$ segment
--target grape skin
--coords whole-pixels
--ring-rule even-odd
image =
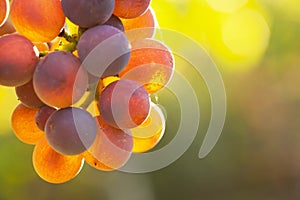
[[[109,19],[112,14],[115,4],[115,0],[88,0],[90,1],[82,0],[61,0],[61,2],[65,15],[74,23],[84,28],[89,28],[94,26],[98,24],[101,24],[105,22]]]
[[[159,106],[153,103],[151,103],[151,110],[149,115],[145,122],[139,126],[130,130],[132,134],[133,138],[133,153],[140,153],[149,151],[157,145],[163,136],[165,132],[165,121],[166,121],[162,111]]]
[[[117,16],[123,18],[135,18],[141,15],[146,11],[150,4],[151,0],[116,0],[115,8],[113,13]]]
[[[38,109],[32,109],[27,107],[22,104],[19,104],[14,110],[12,115],[11,117],[11,121],[12,127],[17,138],[21,141],[27,144],[36,144],[44,134],[37,126],[35,122],[35,116],[38,111]]]
[[[130,54],[130,45],[126,37],[123,32],[116,28],[112,26],[106,25],[101,25],[89,29],[83,33],[78,43],[78,55],[84,66],[87,71],[94,76],[104,78],[104,77],[116,75],[125,67],[129,60]],[[89,57],[86,62],[85,60],[89,54]]]
[[[51,148],[47,141],[45,137],[42,137],[36,145],[33,152],[32,158],[32,162],[35,170],[38,175],[44,180],[50,183],[59,184],[69,181],[75,177],[81,170],[84,163],[82,155],[70,156],[66,156],[58,153]]]
[[[148,115],[150,111],[150,103],[149,96],[146,91],[141,85],[134,81],[120,79],[122,80],[115,81],[108,85],[102,92],[98,103],[98,107],[102,116],[107,123],[112,126],[117,128],[126,129],[132,128],[137,126],[144,122]]]
[[[20,0],[13,0],[11,6],[10,18],[11,18],[15,28],[16,28],[17,32],[34,42],[49,42],[55,38],[60,32],[64,25],[65,21],[65,16],[63,12],[60,0],[32,0],[28,1]]]
[[[39,98],[46,104],[50,106],[55,107],[62,108],[67,107],[75,103],[82,97],[85,92],[87,87],[87,83],[88,79],[87,74],[84,69],[80,67],[81,65],[80,60],[70,53],[61,51],[57,51],[48,54],[40,61],[36,68],[33,79],[34,88]]]
[[[16,34],[12,34],[10,35],[5,35],[0,38],[0,85],[9,86],[19,86],[23,85],[31,80],[38,61],[38,59],[34,50],[32,42],[26,38],[20,35]]]
[[[124,27],[122,22],[121,19],[114,15],[113,15],[102,25],[109,25],[114,27],[118,29],[123,32],[124,32]]]
[[[123,166],[127,162],[131,155],[132,151],[133,143],[133,139],[129,130],[122,130],[114,128],[107,124],[101,116],[98,116],[96,119],[98,123],[98,131],[97,136],[92,146],[88,150],[88,151],[84,153],[84,157],[87,163],[93,167],[100,170],[107,171],[111,171],[119,168]]]
[[[32,80],[30,81],[24,85],[16,87],[15,90],[16,94],[18,98],[22,103],[28,107],[33,108],[38,108],[44,105],[44,103],[39,99],[34,90],[33,86],[33,82]]]
[[[154,10],[150,7],[149,8],[145,13],[144,12],[141,16],[131,19],[125,19],[121,18],[121,20],[124,26],[126,36],[127,36],[130,41],[139,40],[137,39],[151,38],[153,37],[156,31],[157,21]]]
[[[78,108],[73,108],[69,107],[69,108],[62,109],[55,112],[49,117],[45,126],[45,131],[47,140],[52,148],[58,152],[64,155],[76,155],[82,153],[88,149],[92,145],[94,141],[96,136],[97,128],[96,123],[92,116],[86,111]]]
[[[128,64],[125,68],[119,75],[122,79],[129,79],[138,82],[144,86],[148,93],[152,93],[156,92],[164,87],[170,80],[173,74],[175,62],[172,52],[164,44],[159,41],[152,39],[146,38],[148,39],[137,40],[131,43],[132,45],[132,50],[130,59]],[[143,76],[140,75],[143,74]]]
[[[51,107],[44,105],[46,106],[41,107],[38,111],[35,116],[35,121],[37,126],[40,130],[44,131],[45,127],[45,125],[50,116],[57,110],[55,108]]]
[[[5,23],[8,17],[9,12],[10,8],[10,5],[8,0],[0,0],[0,27]]]

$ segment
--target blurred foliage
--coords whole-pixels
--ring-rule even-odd
[[[127,200],[186,199],[190,200],[209,199],[258,199],[300,199],[300,193],[300,134],[300,93],[298,88],[300,71],[300,1],[296,0],[247,0],[229,0],[225,1],[209,0],[153,0],[152,5],[155,11],[161,28],[175,30],[188,36],[204,46],[216,63],[223,76],[228,96],[228,110],[226,123],[220,140],[210,155],[203,160],[199,160],[197,155],[210,118],[210,102],[208,92],[201,76],[195,72],[188,62],[176,56],[177,70],[185,75],[195,89],[201,109],[201,121],[198,135],[193,144],[181,158],[167,168],[147,174],[127,174],[119,172],[99,172],[85,165],[79,176],[70,182],[62,185],[52,185],[44,182],[35,174],[31,162],[32,146],[24,145],[14,136],[10,127],[10,114],[18,103],[13,89],[0,86],[0,199],[88,199]],[[167,112],[167,132],[157,148],[161,148],[171,140],[176,132],[180,118],[177,99],[170,91],[166,90],[157,94],[159,98],[159,102]]]

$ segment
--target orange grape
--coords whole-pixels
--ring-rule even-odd
[[[5,23],[8,18],[9,12],[10,7],[9,0],[0,0],[0,27]]]
[[[119,17],[124,18],[135,18],[141,15],[146,11],[150,4],[150,1],[152,0],[116,0],[113,14],[114,14]]]
[[[121,18],[126,34],[126,35],[130,41],[133,41],[139,39],[147,38],[151,38],[153,37],[155,33],[155,29],[157,25],[157,20],[153,9],[149,8],[145,13],[138,17],[131,19],[123,19]]]
[[[34,149],[32,159],[34,168],[37,174],[44,180],[48,182],[57,184],[66,182],[74,178],[80,171],[83,165],[83,159],[82,155],[70,156],[66,156],[58,153],[51,148],[44,136],[36,145]]]
[[[41,138],[45,135],[37,126],[35,122],[35,116],[38,111],[38,109],[34,109],[28,108],[22,104],[19,104],[15,109],[13,112],[11,119],[12,127],[17,138],[23,142],[29,144],[36,144],[39,140]]]
[[[159,41],[152,39],[147,39],[137,40],[132,43],[132,49],[130,59],[128,64],[125,68],[119,75],[122,79],[128,79],[133,80],[139,83],[144,86],[148,93],[153,93],[159,90],[165,86],[169,81],[173,75],[174,65],[174,58],[172,52],[164,44]]]
[[[99,170],[106,171],[112,171],[115,169],[108,167],[101,162],[94,156],[89,151],[85,151],[83,154],[84,159],[86,163],[95,168]]]
[[[18,32],[34,42],[49,42],[55,38],[60,32],[64,25],[65,20],[65,16],[63,12],[60,0],[32,0],[28,1],[20,0],[13,0],[11,7],[11,11],[10,16],[17,31]]]
[[[88,149],[88,153],[84,153],[87,163],[96,168],[101,170],[110,171],[114,169],[117,169],[123,166],[127,162],[131,155],[132,151],[133,140],[131,134],[129,130],[121,130],[113,127],[107,124],[101,116],[96,118],[98,122],[98,132],[95,140],[91,147]]]
[[[39,52],[42,52],[49,51],[49,47],[47,43],[43,42],[35,42],[33,43],[36,48],[37,48]]]
[[[151,109],[149,117],[148,117],[144,123],[137,127],[130,130],[132,134],[133,138],[133,153],[139,153],[148,151],[157,145],[158,143],[161,139],[164,134],[165,130],[165,118],[162,111],[161,110],[158,106],[153,103],[151,103]]]

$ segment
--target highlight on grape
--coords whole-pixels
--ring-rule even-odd
[[[45,181],[56,184],[63,183],[75,178],[85,163],[101,171],[121,170],[126,164],[130,163],[130,158],[149,152],[158,145],[165,133],[166,127],[166,117],[162,108],[153,101],[156,92],[166,89],[172,78],[177,77],[175,70],[175,58],[173,50],[163,42],[154,37],[159,30],[155,12],[150,6],[151,0],[142,1],[138,0],[55,0],[51,1],[43,0],[32,0],[28,2],[21,0],[13,0],[10,6],[5,0],[7,9],[3,18],[0,14],[0,24],[4,24],[10,11],[9,22],[13,28],[0,35],[0,86],[15,87],[16,94],[20,103],[13,112],[11,119],[12,127],[17,138],[27,144],[35,145],[32,158],[33,166],[37,174]],[[217,85],[222,89],[217,93],[211,92],[213,98],[221,102],[213,102],[221,105],[220,119],[215,124],[220,130],[207,134],[208,143],[204,144],[206,152],[213,147],[219,135],[224,123],[225,102],[222,81],[217,70],[210,70],[214,75],[207,79],[208,86]],[[181,113],[194,117],[191,134],[197,133],[199,121],[199,110],[193,99],[186,105],[191,107],[184,107]],[[128,167],[122,170],[132,172],[133,168]],[[137,169],[133,169],[138,172],[153,170]],[[0,1],[1,14],[4,4]],[[181,100],[189,97],[180,96]],[[195,137],[187,137],[189,141]],[[188,85],[184,91],[189,91]],[[181,151],[185,148],[177,148]],[[158,168],[165,166],[167,162]]]

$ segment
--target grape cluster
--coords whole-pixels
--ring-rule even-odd
[[[41,178],[51,183],[63,183],[75,177],[81,169],[84,161],[99,170],[110,171],[122,167],[128,160],[132,153],[139,153],[149,151],[159,142],[165,132],[165,118],[159,106],[151,102],[150,95],[162,89],[171,79],[174,69],[174,57],[168,47],[154,38],[157,25],[155,14],[150,5],[150,0],[34,0],[27,1],[19,0],[13,0],[10,6],[10,17],[0,29],[0,86],[15,87],[16,94],[21,103],[14,110],[11,119],[14,132],[18,139],[25,143],[35,145],[32,158],[34,169]],[[89,110],[92,105],[96,111],[94,113]]]

